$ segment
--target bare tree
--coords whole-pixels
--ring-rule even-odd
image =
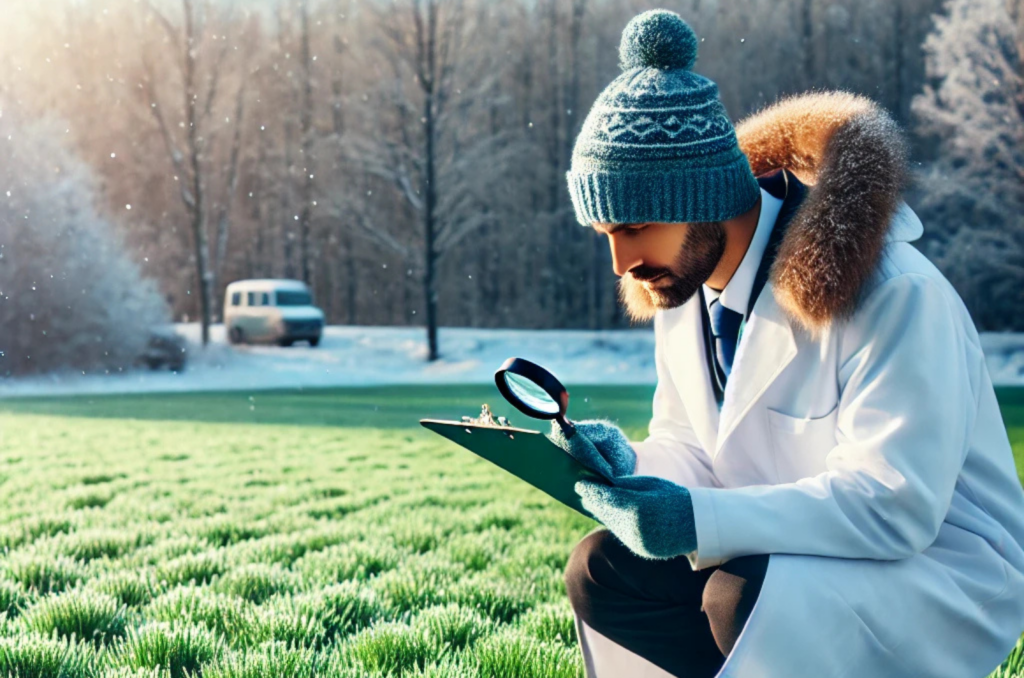
[[[382,38],[377,51],[388,65],[390,83],[380,95],[395,112],[391,125],[394,135],[351,140],[353,159],[370,174],[390,186],[417,217],[422,227],[421,238],[404,242],[385,232],[369,220],[366,210],[351,204],[344,206],[344,213],[353,217],[361,232],[399,255],[401,261],[421,267],[428,337],[428,361],[439,358],[437,335],[437,266],[441,253],[469,229],[467,223],[440,222],[438,206],[443,160],[442,138],[448,119],[448,107],[453,91],[453,79],[467,29],[465,6],[462,0],[405,0],[386,11],[377,8],[377,27]]]
[[[310,226],[313,195],[314,166],[313,147],[314,143],[313,128],[313,63],[310,45],[309,6],[308,0],[300,0],[300,14],[301,24],[300,44],[303,79],[302,84],[300,119],[300,143],[303,162],[300,197],[301,207],[299,218],[300,238],[300,260],[302,280],[308,284],[311,282]]]
[[[212,141],[219,129],[210,122],[219,93],[218,88],[230,45],[225,34],[219,41],[212,23],[213,4],[197,6],[190,0],[181,0],[181,27],[177,26],[153,4],[147,4],[147,10],[163,29],[168,39],[172,62],[179,69],[180,81],[177,94],[181,97],[179,109],[162,104],[158,84],[168,80],[158,74],[154,57],[144,50],[142,56],[145,73],[144,90],[149,100],[149,108],[160,132],[179,187],[179,196],[187,214],[191,233],[200,308],[203,345],[207,344],[214,305],[213,296],[215,267],[211,265],[208,226],[210,219],[207,193],[211,174],[217,171],[210,163]],[[224,233],[217,238],[226,246],[229,194],[225,199],[220,226]],[[229,171],[229,187],[236,183],[237,151],[233,151]],[[240,91],[236,97],[236,129],[241,125],[242,95]],[[184,130],[180,135],[172,124],[171,116],[181,115],[182,121],[177,127]],[[199,56],[208,49],[212,53],[209,61],[201,65]],[[201,72],[205,65],[205,79]]]

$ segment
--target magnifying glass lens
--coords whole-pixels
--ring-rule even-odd
[[[518,409],[529,416],[541,419],[555,419],[569,439],[576,431],[572,423],[566,416],[569,396],[568,392],[555,376],[541,366],[524,359],[512,357],[506,360],[495,373],[495,381],[499,390],[506,399]]]
[[[540,413],[548,415],[555,415],[559,413],[559,404],[540,386],[524,376],[506,371],[503,376],[509,388],[522,403]]]

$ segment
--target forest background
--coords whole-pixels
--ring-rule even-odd
[[[121,0],[32,3],[8,0],[0,33],[0,104],[24,142],[20,152],[46,164],[55,143],[85,166],[75,178],[166,302],[174,320],[217,322],[225,284],[248,277],[286,277],[307,280],[331,324],[603,329],[629,326],[618,303],[606,240],[575,222],[564,179],[576,133],[596,94],[619,72],[617,48],[622,27],[637,12],[659,5],[681,13],[701,39],[695,70],[715,80],[735,121],[790,93],[839,87],[870,96],[890,111],[912,138],[915,182],[906,198],[925,223],[925,236],[916,243],[954,282],[981,330],[1024,330],[1024,4],[1024,0],[746,0],[742,2],[597,0]],[[45,268],[45,252],[32,265]]]

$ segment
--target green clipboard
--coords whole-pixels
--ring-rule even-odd
[[[601,478],[553,443],[541,432],[512,427],[500,427],[433,419],[420,419],[421,425],[439,434],[498,466],[587,517],[594,518],[583,507],[574,489],[575,483],[581,479]]]

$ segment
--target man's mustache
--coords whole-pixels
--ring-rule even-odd
[[[663,275],[668,273],[668,271],[664,269],[657,270],[638,267],[637,269],[630,271],[631,276],[638,282],[648,282]]]

